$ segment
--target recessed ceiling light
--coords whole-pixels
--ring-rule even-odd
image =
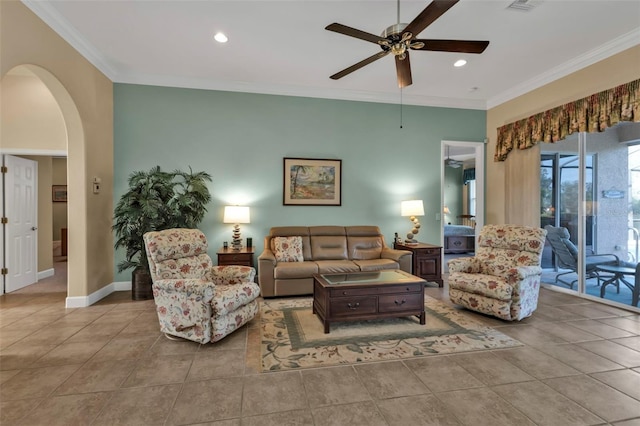
[[[223,33],[221,32],[219,32],[215,34],[214,38],[217,42],[222,43],[226,43],[228,40],[227,36]]]
[[[466,65],[467,61],[463,59],[458,59],[454,64],[455,67],[461,67],[465,65]]]

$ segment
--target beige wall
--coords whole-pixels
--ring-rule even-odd
[[[2,113],[0,119],[0,141],[2,148],[19,149],[24,147],[27,140],[30,149],[67,151],[67,136],[61,111],[52,94],[42,81],[23,67],[15,68],[3,78],[1,102]]]
[[[19,1],[3,0],[0,4],[0,73],[3,83],[8,72],[15,67],[25,65],[41,79],[49,89],[58,103],[64,119],[68,141],[67,149],[69,166],[68,182],[69,200],[69,272],[68,297],[90,295],[113,281],[113,239],[111,231],[111,220],[113,209],[113,83],[69,45]],[[102,178],[102,190],[100,194],[93,194],[91,180],[94,176]],[[20,148],[34,149],[30,141],[20,141]]]
[[[516,223],[534,226],[539,226],[539,147],[523,151],[513,150],[505,162],[493,162],[493,155],[495,151],[497,135],[497,128],[508,123],[563,104],[640,78],[640,46],[636,46],[510,101],[491,109],[487,113],[487,130],[488,134],[486,180],[486,224]]]

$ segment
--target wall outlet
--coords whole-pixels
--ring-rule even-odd
[[[435,215],[435,219],[436,221],[440,221],[441,219],[441,215],[440,213],[436,213]]]
[[[100,183],[93,183],[93,193],[96,194],[100,193]]]

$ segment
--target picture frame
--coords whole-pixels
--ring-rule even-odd
[[[52,185],[52,201],[55,202],[67,202],[67,185]]]
[[[332,159],[291,158],[285,157],[283,163],[283,173],[284,177],[283,190],[283,205],[330,206],[341,206],[342,160]]]

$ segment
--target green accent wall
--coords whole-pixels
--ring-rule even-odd
[[[444,215],[445,223],[458,224],[456,216],[464,213],[463,210],[463,167],[456,168],[446,167],[444,169],[444,191],[443,195],[444,205],[448,207],[450,212],[449,214]]]
[[[114,205],[126,189],[128,176],[134,171],[147,170],[156,164],[167,170],[180,169],[206,170],[213,178],[210,187],[213,199],[200,227],[208,238],[212,257],[224,241],[231,241],[232,225],[222,223],[224,205],[239,204],[251,207],[251,223],[241,225],[242,238],[252,237],[256,248],[256,260],[263,247],[263,239],[270,227],[288,225],[378,225],[391,245],[395,231],[404,236],[411,228],[409,219],[400,216],[400,201],[410,199],[424,199],[425,216],[420,219],[422,227],[417,237],[420,241],[439,243],[441,223],[435,216],[441,212],[441,140],[450,140],[483,142],[486,134],[486,112],[477,110],[413,106],[402,106],[402,129],[400,105],[258,94],[122,84],[114,84]],[[342,206],[283,206],[283,157],[342,159]],[[131,272],[116,274],[115,281],[130,280]],[[116,252],[115,264],[124,257]]]

